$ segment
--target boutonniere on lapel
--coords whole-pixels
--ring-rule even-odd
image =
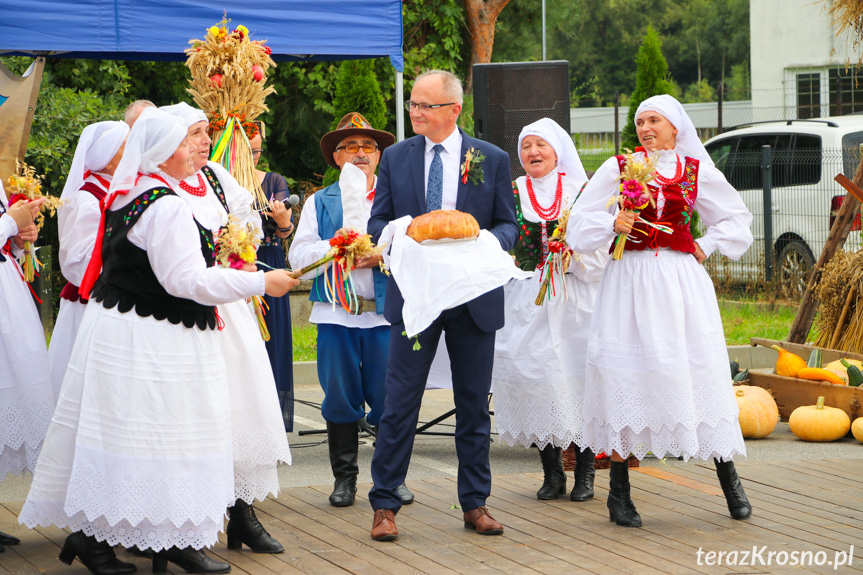
[[[481,184],[484,180],[484,176],[482,164],[486,157],[480,151],[472,147],[465,152],[465,160],[461,167],[461,182],[466,184],[469,178],[472,184]]]

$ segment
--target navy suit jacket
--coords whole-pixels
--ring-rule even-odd
[[[518,237],[509,158],[505,152],[492,144],[467,136],[462,132],[461,164],[468,149],[475,148],[483,153],[483,183],[475,184],[469,180],[464,184],[459,177],[456,209],[474,215],[481,229],[489,230],[500,242],[502,249],[509,251],[514,247]],[[391,221],[407,215],[414,217],[426,213],[424,165],[425,137],[418,135],[385,149],[382,156],[373,206],[367,228],[374,242],[378,241],[384,227]],[[472,300],[466,304],[473,320],[481,331],[492,332],[504,326],[504,299],[503,288],[497,288]],[[402,321],[403,299],[394,278],[389,276],[384,316],[391,324]]]

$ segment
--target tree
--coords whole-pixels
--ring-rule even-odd
[[[660,94],[671,94],[675,92],[676,86],[670,78],[668,72],[668,66],[661,49],[662,41],[652,26],[648,26],[647,32],[635,58],[636,66],[636,85],[631,97],[627,121],[621,136],[621,147],[633,149],[639,144],[634,126],[636,110],[642,101],[652,96]]]
[[[353,61],[343,61],[339,67],[335,95],[333,102],[334,117],[329,130],[335,130],[343,116],[351,112],[358,112],[366,118],[373,128],[380,129],[386,125],[387,112],[380,86],[374,71],[374,62],[370,60],[357,60]],[[330,167],[325,174],[322,186],[326,186],[338,181],[340,171]]]
[[[470,33],[472,48],[466,76],[465,89],[466,93],[472,93],[472,68],[475,63],[491,63],[495,32],[495,25],[498,17],[510,0],[465,0],[465,5],[467,16],[468,28]]]

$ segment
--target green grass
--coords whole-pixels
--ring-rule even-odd
[[[767,304],[759,304],[744,302],[739,305],[726,305],[720,302],[720,309],[727,345],[735,345],[748,344],[751,337],[760,337],[769,339],[784,340],[788,334],[792,322],[798,308],[790,306],[775,306],[771,309]],[[310,325],[305,327],[294,327],[293,335],[294,361],[316,361],[316,325]]]
[[[733,345],[748,344],[751,337],[759,337],[778,340],[784,340],[788,334],[793,320],[796,314],[797,308],[789,306],[776,306],[771,310],[767,304],[751,304],[743,303],[734,306],[726,305],[720,302],[720,311],[727,345]]]
[[[298,327],[294,326],[292,329],[293,347],[293,361],[315,361],[317,356],[316,353],[316,342],[317,330],[315,324],[311,324],[303,327]]]

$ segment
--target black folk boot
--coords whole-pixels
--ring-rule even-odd
[[[594,495],[595,461],[595,457],[590,447],[581,452],[576,444],[575,448],[576,454],[576,468],[574,473],[575,479],[573,488],[570,494],[570,500],[579,502],[593,499]]]
[[[356,422],[341,424],[327,422],[327,431],[330,461],[335,480],[334,489],[329,498],[330,504],[337,507],[344,507],[353,505],[357,489],[356,487],[358,472],[358,443],[359,439],[358,426]]]
[[[66,539],[59,555],[59,560],[70,566],[76,557],[95,575],[123,575],[133,573],[138,569],[134,564],[121,561],[117,558],[113,548],[105,541],[98,541],[92,536],[87,536],[80,530],[69,535]]]
[[[187,573],[204,574],[218,574],[229,573],[231,569],[231,564],[210,557],[201,549],[171,547],[171,548],[155,553],[153,558],[152,569],[153,574],[162,574],[167,572],[167,565],[169,561],[183,568]]]
[[[257,553],[282,553],[285,549],[280,543],[270,536],[257,518],[253,506],[238,498],[233,506],[228,508],[229,519],[226,530],[227,542],[227,548],[234,550],[241,550],[243,543]]]
[[[620,462],[610,461],[610,481],[609,496],[607,502],[610,520],[621,526],[628,527],[642,527],[642,521],[631,499],[627,461]]]
[[[749,518],[752,513],[752,508],[746,495],[739,477],[736,471],[733,461],[723,462],[718,459],[714,458],[717,473],[727,504],[730,514],[733,519],[740,520]]]
[[[562,449],[549,444],[544,448],[539,450],[544,474],[544,481],[542,486],[537,492],[537,499],[542,500],[553,500],[566,493],[566,476],[562,464]]]

